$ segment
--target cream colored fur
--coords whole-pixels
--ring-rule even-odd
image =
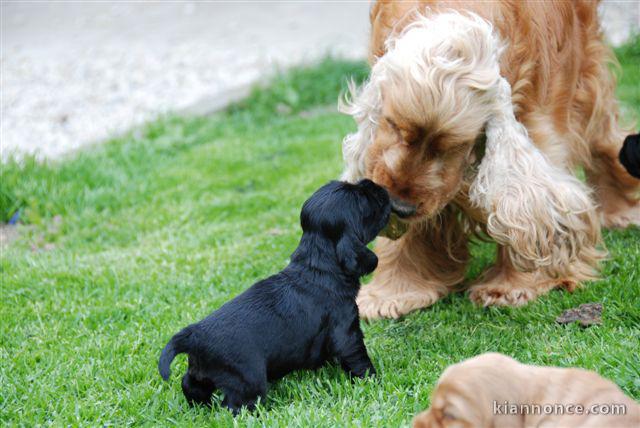
[[[474,14],[450,12],[427,16],[420,16],[397,37],[389,39],[386,54],[374,64],[369,81],[359,90],[351,87],[351,101],[343,104],[343,111],[352,115],[358,124],[358,131],[343,140],[343,153],[346,165],[342,179],[354,181],[364,177],[366,148],[371,144],[381,112],[382,87],[388,91],[406,91],[402,99],[403,109],[426,121],[439,126],[432,132],[445,131],[450,134],[466,129],[477,129],[486,124],[486,152],[469,194],[472,203],[487,214],[487,233],[499,243],[507,246],[514,266],[524,272],[542,268],[552,277],[575,276],[583,280],[595,275],[593,267],[603,255],[594,247],[599,241],[599,221],[588,188],[568,172],[551,164],[544,154],[533,145],[523,125],[516,121],[509,83],[500,74],[499,61],[503,46],[489,22]]]
[[[607,67],[613,56],[601,37],[595,3],[548,0],[544,2],[473,2],[438,0],[418,0],[414,2],[375,2],[371,11],[370,79],[359,89],[352,85],[349,99],[341,108],[356,120],[357,130],[342,141],[345,164],[343,179],[354,181],[365,176],[386,187],[392,196],[416,207],[406,234],[396,241],[381,239],[375,244],[380,263],[371,283],[361,289],[357,300],[362,318],[397,317],[430,304],[462,285],[469,287],[469,298],[481,305],[522,305],[557,287],[573,290],[583,281],[596,277],[603,251],[599,225],[622,227],[640,223],[639,181],[627,174],[617,158],[625,133],[619,123],[614,80]],[[492,238],[498,244],[497,261],[474,283],[463,283],[468,256],[467,243],[478,232]],[[584,168],[587,184],[574,177],[577,167]],[[434,219],[444,219],[440,228],[434,227]]]

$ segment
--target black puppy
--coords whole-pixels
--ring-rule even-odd
[[[258,398],[265,396],[268,382],[279,378],[294,370],[317,368],[328,360],[336,359],[350,375],[358,377],[376,374],[364,344],[355,299],[360,286],[359,277],[376,270],[378,259],[366,246],[381,231],[388,221],[390,213],[389,197],[386,191],[368,179],[355,184],[333,181],[320,188],[303,205],[301,214],[302,238],[288,266],[279,273],[257,283],[200,322],[190,325],[175,335],[162,351],[159,362],[159,372],[166,381],[170,374],[170,364],[178,353],[187,353],[189,367],[182,380],[183,393],[190,403],[210,404],[212,392],[217,388],[225,394],[222,404],[237,413],[243,405],[252,410]]]
[[[625,138],[624,144],[620,152],[619,157],[620,161],[630,174],[636,178],[640,178],[640,134],[633,134],[635,135],[630,135]]]

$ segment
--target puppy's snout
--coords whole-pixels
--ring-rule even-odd
[[[394,197],[392,197],[390,201],[391,203],[391,211],[401,218],[407,218],[415,214],[417,210],[417,206],[410,203]]]

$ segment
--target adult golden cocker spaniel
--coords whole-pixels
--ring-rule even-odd
[[[396,317],[432,304],[461,284],[469,258],[468,241],[475,234],[487,236],[497,243],[497,262],[469,287],[469,298],[482,305],[521,305],[559,286],[571,291],[583,281],[597,278],[599,262],[606,256],[601,239],[600,226],[623,227],[640,224],[639,180],[629,174],[617,158],[628,130],[620,127],[614,80],[609,67],[614,58],[604,42],[598,20],[596,1],[443,1],[425,0],[396,2],[379,0],[371,9],[370,79],[360,88],[353,88],[343,109],[357,121],[357,131],[344,139],[343,150],[346,166],[342,179],[353,181],[366,176],[389,189],[397,215],[388,235],[398,239],[378,239],[376,250],[381,261],[371,283],[361,289],[358,304],[362,318]],[[586,184],[574,175],[578,167],[585,171]]]

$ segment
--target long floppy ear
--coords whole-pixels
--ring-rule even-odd
[[[373,272],[376,268],[378,263],[378,259],[374,252],[368,249],[366,245],[362,242],[353,234],[349,232],[345,232],[336,244],[336,251],[338,260],[342,268],[346,273],[360,277]]]
[[[600,241],[599,222],[587,187],[568,172],[551,164],[542,152],[538,150],[529,138],[524,126],[516,120],[513,109],[510,84],[501,76],[496,84],[495,111],[486,126],[486,151],[469,193],[472,203],[484,210],[488,214],[487,231],[498,243],[507,246],[511,260],[518,269],[528,271],[541,268],[555,276],[570,275],[571,266],[577,259],[593,266],[600,256],[596,246]]]

